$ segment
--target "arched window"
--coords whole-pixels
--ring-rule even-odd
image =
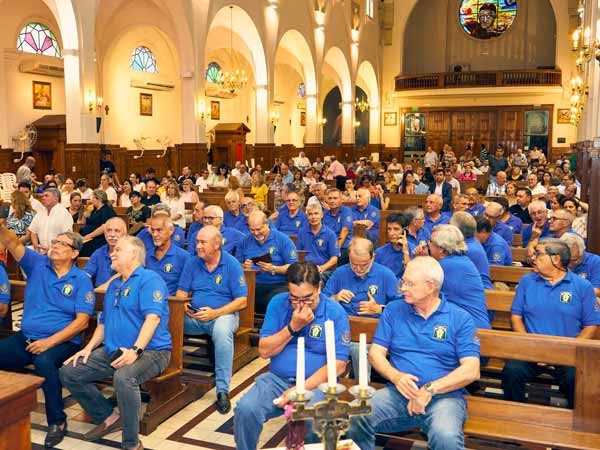
[[[210,62],[207,67],[205,74],[206,81],[218,84],[222,84],[222,70],[220,66],[217,62]]]
[[[139,71],[153,73],[158,73],[157,65],[156,60],[151,51],[151,50],[144,46],[140,46],[135,49],[131,55],[130,68],[136,71]]]
[[[39,23],[33,22],[27,24],[20,32],[17,41],[17,50],[25,52],[49,56],[60,57],[61,53],[57,40],[55,36],[46,25]]]

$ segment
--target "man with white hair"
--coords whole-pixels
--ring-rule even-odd
[[[173,224],[174,228],[171,237],[172,242],[179,247],[183,248],[185,243],[185,232],[182,228],[175,224]],[[159,203],[152,206],[151,218],[162,216],[171,217],[171,210],[169,206],[163,203]],[[148,226],[147,226],[139,232],[136,237],[140,239],[145,245],[147,250],[153,247],[153,240]],[[147,222],[151,222],[149,218]]]
[[[336,265],[340,254],[340,250],[337,244],[337,238],[334,232],[323,224],[323,212],[319,204],[308,206],[306,212],[308,220],[309,226],[302,230],[298,237],[297,250],[307,250],[306,260],[314,263],[317,267],[323,281],[326,282]]]
[[[356,192],[356,205],[351,208],[353,219],[353,224],[357,224],[366,226],[366,234],[368,239],[375,243],[377,242],[380,222],[380,210],[370,204],[371,199],[371,195],[368,189],[364,188],[359,188]]]
[[[49,248],[51,241],[55,239],[59,234],[72,231],[73,225],[73,218],[67,210],[61,203],[61,194],[59,190],[55,188],[48,188],[42,193],[41,202],[44,208],[36,213],[29,227],[33,247],[38,253],[46,254]]]
[[[127,234],[127,226],[121,217],[114,217],[105,222],[104,235],[107,243],[92,253],[84,269],[85,272],[91,277],[94,282],[94,286],[98,287],[108,281],[115,273],[111,266],[112,266],[111,256],[119,239]]]
[[[496,175],[496,179],[489,184],[486,192],[486,196],[489,197],[504,195],[506,194],[506,186],[507,174],[503,171],[499,171]]]
[[[427,196],[424,208],[425,214],[425,220],[424,229],[430,234],[433,228],[434,227],[441,224],[448,224],[450,220],[451,216],[448,212],[442,212],[443,198],[437,194],[431,194]]]
[[[527,248],[532,238],[536,238],[541,239],[549,237],[554,237],[554,235],[549,229],[549,224],[546,203],[540,200],[537,200],[530,203],[528,207],[528,210],[533,223],[530,224],[523,227],[522,234],[523,247]]]
[[[228,210],[224,212],[224,226],[234,228],[243,233],[247,232],[247,224],[245,216],[242,213],[240,203],[242,199],[240,199],[238,193],[235,191],[229,191],[225,196],[225,202]]]
[[[600,297],[600,256],[589,252],[585,251],[585,243],[582,237],[573,233],[567,233],[559,237],[561,241],[565,242],[568,246],[571,254],[568,266],[570,270],[581,278],[587,279],[593,286],[597,297]]]
[[[236,254],[237,248],[242,240],[245,238],[245,235],[236,229],[229,227],[223,225],[224,215],[221,207],[216,205],[210,205],[204,209],[204,214],[203,218],[205,226],[211,225],[219,230],[222,237],[222,249],[234,257]]]
[[[528,174],[526,179],[527,187],[530,190],[533,197],[545,196],[547,192],[546,188],[540,183],[536,174],[533,173]]]
[[[305,213],[302,209],[301,198],[297,192],[292,191],[288,193],[285,201],[285,205],[279,208],[277,217],[275,220],[275,226],[277,230],[287,235],[298,235],[301,229],[305,228],[308,224],[307,218]]]
[[[390,382],[385,388],[377,391],[371,403],[373,412],[369,415],[352,417],[348,434],[361,450],[375,450],[375,433],[397,432],[420,428],[427,433],[429,447],[433,450],[457,449],[464,448],[463,425],[467,416],[463,388],[478,379],[480,375],[480,346],[474,321],[464,310],[449,302],[440,291],[445,277],[440,264],[431,257],[419,257],[409,262],[403,275],[402,290],[404,301],[394,302],[386,308],[379,322],[368,357],[375,369]]]
[[[16,179],[17,183],[26,182],[31,184],[31,178],[32,170],[35,166],[35,158],[29,155],[25,160],[23,164],[17,169],[16,175]]]

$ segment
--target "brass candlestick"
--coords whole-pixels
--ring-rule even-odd
[[[322,383],[318,388],[325,394],[326,399],[311,406],[307,406],[311,396],[309,392],[297,395],[295,391],[290,394],[290,399],[295,406],[291,414],[291,421],[313,420],[315,433],[320,437],[325,450],[335,450],[340,436],[348,430],[351,416],[366,415],[371,414],[371,407],[368,401],[374,394],[375,389],[369,386],[362,388],[357,385],[350,387],[349,392],[354,396],[355,400],[351,402],[341,400],[340,396],[346,389],[341,383],[332,388],[326,383]]]

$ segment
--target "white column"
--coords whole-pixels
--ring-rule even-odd
[[[7,114],[8,108],[7,99],[8,99],[5,73],[6,69],[5,59],[6,55],[3,51],[0,55],[0,146],[7,148],[12,148],[12,144],[8,130]]]
[[[321,138],[318,133],[319,129],[317,118],[318,120],[317,95],[306,95],[306,114],[305,143],[317,143],[321,142]]]
[[[342,135],[341,144],[350,144],[354,143],[355,139],[355,134],[353,125],[355,120],[354,113],[354,101],[347,102],[343,102],[342,107]]]
[[[255,90],[256,101],[255,108],[255,124],[256,130],[252,130],[255,132],[255,143],[272,143],[274,140],[274,136],[273,129],[270,123],[270,115],[267,85],[256,85]]]
[[[86,99],[96,95],[96,88],[94,82],[90,82],[89,86],[83,86],[80,76],[80,62],[78,50],[68,49],[63,49],[62,54],[63,54],[65,82],[65,103],[67,143],[97,142],[95,130],[95,117],[89,112],[85,103]]]
[[[377,144],[381,143],[381,112],[379,106],[375,106],[371,105],[369,113],[369,144]]]

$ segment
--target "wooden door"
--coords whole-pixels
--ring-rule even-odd
[[[426,146],[431,146],[437,153],[441,150],[445,144],[449,143],[450,131],[450,113],[447,111],[432,111],[427,113],[426,114]]]

